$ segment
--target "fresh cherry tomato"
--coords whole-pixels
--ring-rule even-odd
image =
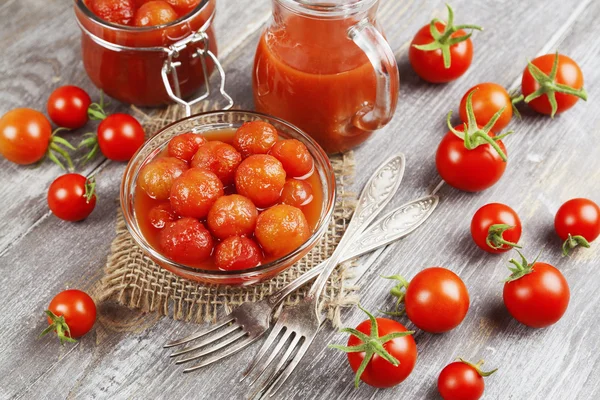
[[[448,114],[447,121],[449,131],[439,144],[436,155],[436,167],[442,178],[449,184],[458,189],[470,192],[476,192],[489,188],[499,180],[505,171],[507,158],[506,149],[501,139],[512,132],[508,132],[497,136],[491,132],[491,127],[501,117],[501,109],[492,116],[489,124],[484,127],[479,126],[475,121],[474,111],[472,101],[475,91],[470,91],[467,96],[466,103],[467,113],[469,117],[467,123],[460,126],[452,127],[451,122],[451,110]]]
[[[480,208],[474,215],[471,222],[471,235],[476,244],[482,249],[490,253],[503,253],[515,247],[521,247],[517,244],[520,238],[522,230],[521,222],[516,212],[508,206],[500,203],[490,203]]]
[[[88,217],[96,206],[95,182],[93,177],[89,179],[79,174],[74,173],[70,173],[61,176],[52,182],[48,191],[47,199],[50,210],[59,218],[69,221],[79,221]]]
[[[420,329],[433,333],[440,333],[448,331],[459,325],[465,317],[468,311],[470,301],[468,291],[463,281],[453,272],[447,269],[439,267],[433,267],[422,270],[413,278],[406,289],[405,300],[406,316]]]
[[[10,161],[15,163],[24,165],[34,163],[42,159],[46,154],[51,140],[52,130],[50,123],[46,117],[40,112],[26,108],[17,108],[6,113],[0,120],[0,154]]]
[[[133,26],[143,27],[163,25],[175,21],[178,17],[178,15],[172,7],[165,1],[156,0],[147,2],[140,6],[136,12],[133,22]]]
[[[471,64],[473,55],[473,46],[470,38],[471,34],[467,34],[463,29],[479,30],[483,28],[472,25],[453,25],[453,10],[447,5],[449,15],[447,24],[439,21],[433,21],[419,30],[412,41],[409,50],[409,60],[415,72],[423,79],[432,83],[444,83],[457,79],[465,73]]]
[[[557,234],[563,241],[563,252],[566,256],[570,250],[578,246],[590,247],[590,243],[594,241],[600,234],[600,207],[591,200],[583,198],[576,198],[568,201],[561,206],[556,214],[554,223]]]
[[[48,115],[53,122],[60,127],[71,129],[78,129],[84,126],[88,121],[88,109],[92,102],[90,96],[82,89],[76,86],[63,86],[54,90],[50,96],[47,105]]]
[[[75,342],[74,338],[81,337],[90,331],[94,324],[96,319],[96,306],[92,298],[84,292],[79,290],[72,289],[61,292],[53,298],[46,312],[50,326],[43,331],[42,335],[55,331],[62,344],[64,341]]]
[[[438,147],[436,155],[436,167],[441,177],[450,185],[458,189],[469,192],[476,192],[484,190],[494,185],[502,176],[506,168],[506,163],[496,149],[488,143],[483,143],[470,150],[466,147],[463,139],[451,131],[444,136]],[[493,140],[505,156],[506,148],[501,140]],[[463,126],[457,126],[453,129],[459,132],[464,132]],[[489,133],[489,137],[493,139],[493,134]]]
[[[540,328],[551,325],[559,321],[567,309],[570,298],[570,292],[568,284],[561,272],[550,264],[539,262],[528,263],[521,253],[521,263],[513,259],[509,261],[516,267],[510,269],[512,273],[504,285],[503,296],[504,303],[509,312],[516,320],[529,327]]]
[[[136,5],[134,0],[88,0],[86,3],[92,12],[100,18],[108,22],[124,25],[128,25],[133,20],[135,12],[135,7]]]
[[[387,318],[377,318],[359,306],[370,318],[364,321],[351,331],[351,335],[348,340],[347,346],[330,345],[330,347],[346,352],[350,366],[355,373],[355,386],[359,385],[360,380],[373,387],[384,388],[395,386],[405,380],[411,373],[415,365],[417,357],[417,348],[412,335],[414,332],[408,330],[400,323]],[[345,332],[350,329],[346,328]]]
[[[98,132],[97,141],[100,150],[106,158],[116,161],[128,161],[144,143],[145,139],[144,129],[136,119],[130,115],[117,113],[110,115],[103,120],[98,127]]]
[[[492,132],[500,132],[508,125],[513,115],[512,100],[505,88],[495,83],[482,83],[473,87],[466,92],[461,100],[459,109],[461,121],[468,123],[468,118],[466,104],[469,93],[473,92],[472,101],[472,105],[476,123],[480,126],[485,126],[493,117],[497,113],[502,110],[501,114],[494,124],[491,129]]]
[[[468,291],[463,281],[453,271],[440,267],[431,267],[421,271],[409,282],[399,275],[390,276],[385,278],[400,282],[389,292],[394,296],[398,297],[398,304],[404,302],[405,311],[407,316],[418,328],[431,333],[440,333],[448,331],[459,325],[464,319],[468,311],[470,301]],[[401,314],[392,311],[391,315]]]
[[[525,102],[537,112],[553,116],[563,112],[574,106],[579,99],[587,100],[587,94],[583,86],[584,79],[582,71],[576,62],[567,56],[556,53],[543,55],[531,61],[523,73],[522,80],[522,93],[525,98]]]
[[[439,393],[444,400],[477,400],[481,398],[484,392],[485,385],[484,378],[496,372],[496,369],[488,372],[483,372],[480,368],[484,361],[474,364],[461,360],[447,365],[441,372],[439,376],[437,385]]]

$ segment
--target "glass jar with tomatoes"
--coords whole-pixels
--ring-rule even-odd
[[[208,87],[202,96],[191,102],[183,100],[189,98],[207,83],[209,74],[216,66],[223,80],[224,77],[217,58],[217,47],[212,22],[214,18],[216,0],[201,0],[192,8],[181,13],[174,14],[175,19],[166,23],[158,21],[159,25],[135,22],[133,10],[120,10],[119,18],[111,18],[113,14],[103,15],[103,9],[95,2],[104,0],[74,0],[75,15],[82,32],[81,38],[83,65],[89,77],[96,86],[108,95],[122,102],[145,106],[156,106],[175,102],[187,106],[208,96]]]

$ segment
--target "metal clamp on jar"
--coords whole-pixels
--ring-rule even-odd
[[[230,109],[234,102],[225,91],[225,73],[217,58],[217,47],[212,23],[215,15],[215,0],[204,0],[189,14],[171,23],[152,27],[133,27],[114,24],[102,20],[90,11],[83,0],[75,0],[75,12],[78,23],[82,31],[82,56],[85,69],[92,82],[108,95],[120,101],[141,106],[156,106],[175,102],[185,107],[187,116],[191,114],[191,107],[210,96],[209,76],[215,67],[218,71],[220,80],[219,90],[227,103],[222,109]],[[206,87],[202,94],[189,100],[204,84]]]

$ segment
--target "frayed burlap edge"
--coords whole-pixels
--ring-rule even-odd
[[[228,312],[234,307],[248,301],[257,301],[281,288],[324,260],[332,253],[345,229],[355,205],[355,195],[344,190],[354,177],[354,159],[352,153],[333,157],[331,161],[335,171],[338,183],[338,199],[332,220],[324,236],[309,254],[289,269],[269,281],[248,287],[235,287],[200,284],[177,276],[157,265],[136,245],[126,228],[124,219],[120,209],[117,216],[116,237],[113,241],[99,292],[100,299],[104,301],[114,301],[125,306],[147,312],[156,312],[175,319],[195,322],[214,321],[221,306]],[[356,304],[357,300],[357,287],[346,282],[352,277],[352,262],[343,264],[332,274],[322,296],[322,306],[334,326],[339,326],[341,307]],[[293,305],[304,297],[309,286],[292,293],[285,302]],[[151,120],[154,130],[170,122],[174,115],[158,119],[154,117]]]

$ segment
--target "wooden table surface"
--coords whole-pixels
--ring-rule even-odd
[[[379,18],[398,60],[401,77],[400,103],[393,121],[355,152],[359,172],[354,186],[359,190],[380,161],[401,150],[407,157],[407,171],[401,188],[393,203],[397,205],[429,192],[439,180],[434,163],[434,151],[445,130],[445,114],[456,107],[463,93],[477,82],[492,81],[515,89],[528,59],[557,49],[577,60],[583,71],[590,100],[553,119],[524,110],[523,120],[510,123],[516,133],[506,140],[510,159],[504,178],[490,190],[475,194],[462,193],[447,186],[442,187],[440,207],[427,223],[405,240],[388,247],[360,280],[362,304],[371,311],[392,306],[393,300],[387,295],[390,284],[378,275],[400,273],[409,278],[427,266],[442,265],[460,274],[470,291],[472,308],[459,328],[442,335],[415,333],[420,358],[408,381],[392,389],[376,390],[364,384],[355,390],[345,355],[325,347],[327,343],[347,340],[329,325],[325,326],[280,398],[403,399],[437,398],[435,384],[440,369],[459,355],[472,360],[486,359],[489,367],[499,367],[498,373],[486,380],[486,399],[600,399],[600,292],[599,243],[566,259],[560,256],[560,242],[553,232],[553,216],[560,204],[573,197],[588,197],[600,201],[600,45],[600,2],[561,0],[453,0],[458,23],[478,23],[486,30],[474,34],[475,57],[470,70],[456,82],[440,86],[423,83],[411,70],[406,53],[412,35],[434,16],[446,18],[443,0],[384,0]],[[83,223],[62,222],[48,212],[45,195],[50,182],[62,172],[48,161],[40,167],[21,167],[0,159],[0,305],[0,398],[30,399],[47,398],[201,398],[226,399],[243,398],[249,388],[237,381],[257,348],[257,344],[236,357],[187,376],[168,361],[162,343],[197,330],[198,326],[103,303],[95,329],[74,345],[59,346],[58,341],[37,336],[46,324],[43,311],[54,294],[68,287],[91,289],[101,276],[115,228],[118,186],[125,165],[98,159],[81,171],[86,174],[97,173],[100,200],[93,214]],[[0,5],[0,114],[21,105],[43,110],[52,88],[65,84],[77,84],[97,94],[83,69],[80,57],[79,34],[69,0],[1,0]],[[502,303],[502,280],[507,274],[508,255],[491,256],[476,248],[469,236],[470,218],[479,207],[490,202],[503,202],[515,208],[523,220],[525,251],[532,258],[542,249],[542,259],[561,268],[571,287],[571,303],[562,321],[541,331],[527,328],[510,318]],[[239,108],[251,108],[251,62],[260,31],[270,15],[270,2],[263,0],[219,0],[216,25],[221,58],[228,76],[227,88]],[[345,324],[353,326],[365,317],[358,309],[344,311]],[[112,109],[128,110],[126,105],[113,104]]]

